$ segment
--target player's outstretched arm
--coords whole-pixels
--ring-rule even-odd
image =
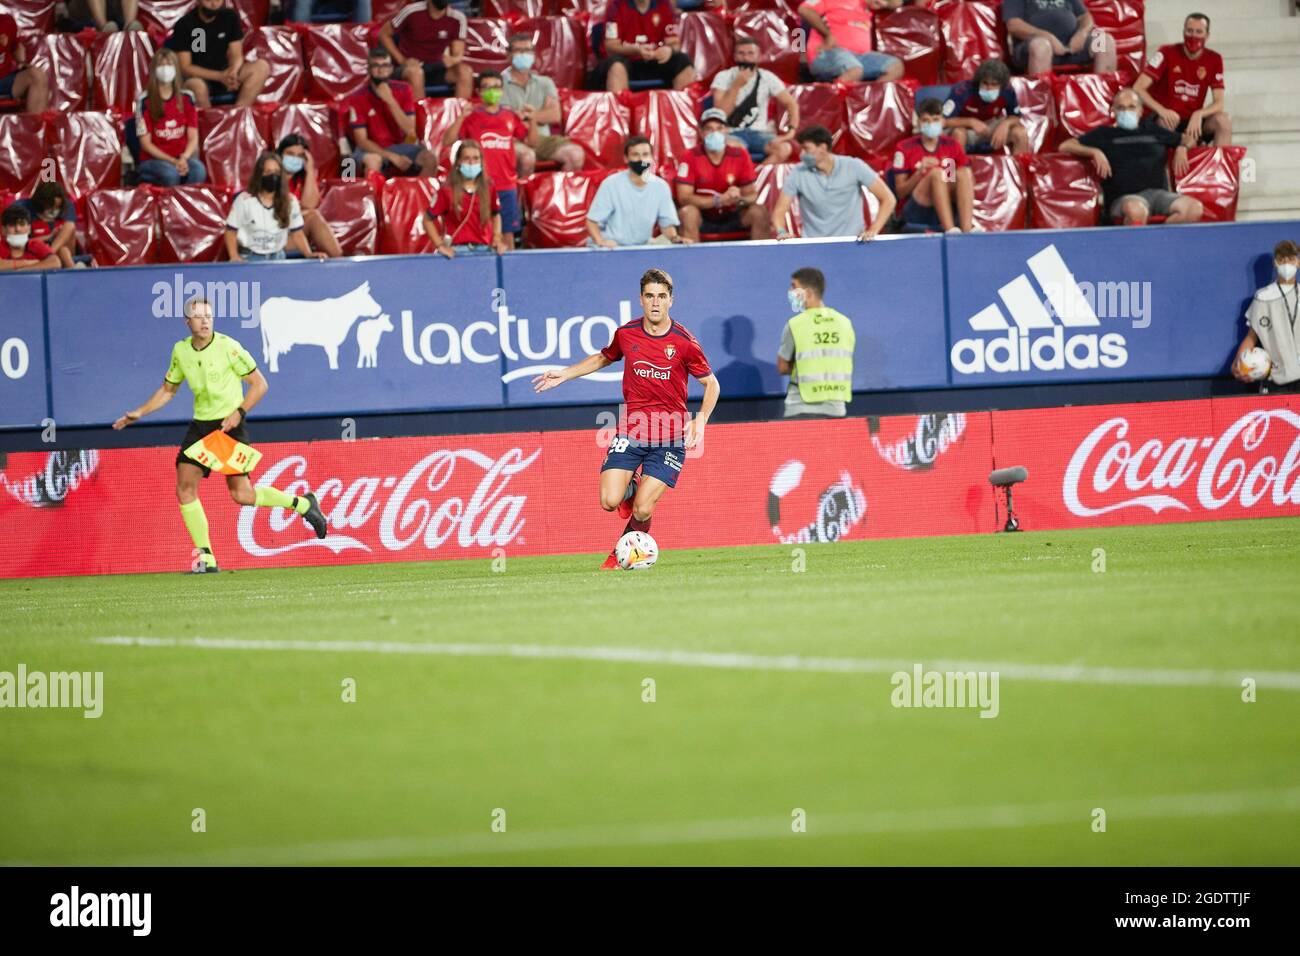
[[[173,398],[179,389],[179,385],[165,381],[145,403],[137,408],[127,412],[116,420],[112,426],[114,430],[121,430],[146,415],[163,407]]]
[[[550,370],[535,377],[532,381],[535,391],[539,393],[556,387],[569,380],[581,377],[604,368],[611,364],[611,360],[600,353],[596,353],[577,363],[566,368],[558,370]]]

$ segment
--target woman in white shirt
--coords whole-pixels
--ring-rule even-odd
[[[264,151],[257,158],[246,190],[236,196],[227,220],[225,243],[229,259],[233,262],[281,260],[286,258],[285,247],[290,244],[305,258],[327,259],[325,252],[312,252],[304,234],[304,222],[299,202],[288,190],[280,156],[275,151]]]

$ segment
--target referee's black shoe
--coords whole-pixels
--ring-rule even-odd
[[[324,539],[328,534],[327,521],[320,508],[317,498],[314,493],[309,492],[302,496],[309,504],[309,510],[302,515],[307,524],[313,529],[318,539]]]
[[[215,573],[219,573],[219,569],[210,549],[206,548],[201,548],[197,559],[191,566],[190,573],[194,574]]]

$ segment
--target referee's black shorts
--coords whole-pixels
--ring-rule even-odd
[[[613,63],[619,62],[625,65],[630,81],[659,80],[670,88],[676,76],[684,70],[693,65],[692,60],[680,51],[674,51],[668,60],[663,63],[650,60],[628,58],[620,54],[613,54],[600,62],[593,74],[592,88],[602,90],[606,88],[608,71]]]
[[[189,425],[176,457],[176,464],[188,464],[202,469],[204,479],[210,475],[211,469],[200,464],[185,454],[186,450],[207,435],[220,429],[223,420],[214,420],[208,421],[192,420]],[[247,444],[249,440],[246,428],[246,423],[241,423],[228,433],[237,442]]]

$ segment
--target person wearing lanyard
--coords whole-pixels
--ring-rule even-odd
[[[1242,356],[1249,350],[1258,346],[1266,351],[1272,363],[1270,374],[1260,383],[1261,394],[1300,393],[1300,344],[1297,339],[1297,318],[1300,314],[1300,293],[1296,281],[1297,266],[1300,262],[1300,249],[1292,240],[1283,240],[1276,245],[1273,255],[1276,280],[1259,289],[1245,314],[1249,328],[1238,350],[1232,368],[1234,376],[1242,381],[1251,381],[1242,363]]]

